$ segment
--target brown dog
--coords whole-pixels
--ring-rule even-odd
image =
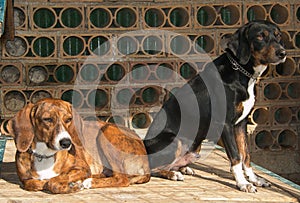
[[[44,99],[34,104],[29,104],[17,113],[15,117],[9,121],[7,129],[14,138],[17,149],[16,156],[17,173],[26,190],[33,191],[47,190],[53,193],[70,193],[86,188],[115,187],[127,186],[136,183],[144,183],[150,181],[150,171],[145,149],[142,141],[134,132],[124,127],[120,127],[106,122],[99,121],[84,123],[78,115],[72,110],[72,106],[67,102],[56,99]],[[97,147],[90,148],[88,147],[93,145]]]

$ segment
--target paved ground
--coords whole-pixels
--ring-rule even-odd
[[[2,169],[0,183],[0,202],[16,203],[63,202],[135,202],[186,202],[190,203],[195,202],[252,202],[299,202],[300,198],[300,190],[294,188],[289,185],[284,183],[273,177],[266,174],[261,171],[255,170],[259,175],[264,177],[272,183],[272,188],[258,188],[258,192],[254,194],[248,194],[237,190],[233,179],[229,171],[229,166],[225,153],[219,150],[215,150],[205,159],[201,163],[197,163],[192,166],[196,171],[196,176],[186,176],[184,182],[177,182],[156,178],[152,178],[150,182],[142,185],[135,185],[125,188],[110,188],[85,190],[74,194],[60,195],[54,195],[41,192],[27,192],[20,188],[18,178],[15,172],[14,156],[15,148],[12,140],[7,142]]]

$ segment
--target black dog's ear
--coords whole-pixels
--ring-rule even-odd
[[[239,63],[244,65],[247,64],[251,56],[250,43],[248,39],[248,31],[251,24],[245,24],[247,25],[243,26],[234,33],[227,41],[227,48],[231,50],[231,51],[236,57],[239,61]]]

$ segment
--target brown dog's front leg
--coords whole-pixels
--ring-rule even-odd
[[[126,174],[115,173],[112,177],[102,178],[96,177],[94,176],[83,181],[83,187],[86,189],[95,188],[114,187],[126,187],[130,185],[130,182]]]
[[[69,193],[76,192],[82,189],[82,181],[90,177],[91,175],[89,171],[85,170],[82,168],[77,168],[79,169],[74,169],[69,171],[68,173],[64,173],[58,176],[54,177],[50,179],[46,186],[46,189],[53,193],[57,194],[62,193]]]
[[[23,183],[24,189],[30,191],[40,191],[45,189],[45,186],[48,181],[49,180],[43,180],[31,179],[27,179],[29,180],[24,180]]]

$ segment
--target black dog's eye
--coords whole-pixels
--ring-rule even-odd
[[[65,123],[70,123],[72,121],[72,117],[68,118],[65,120]]]
[[[265,37],[263,33],[261,34],[259,34],[256,36],[257,40],[261,41],[264,40],[264,36]]]
[[[50,118],[46,117],[48,118],[43,118],[43,121],[51,123],[53,122],[53,119],[49,117]]]

